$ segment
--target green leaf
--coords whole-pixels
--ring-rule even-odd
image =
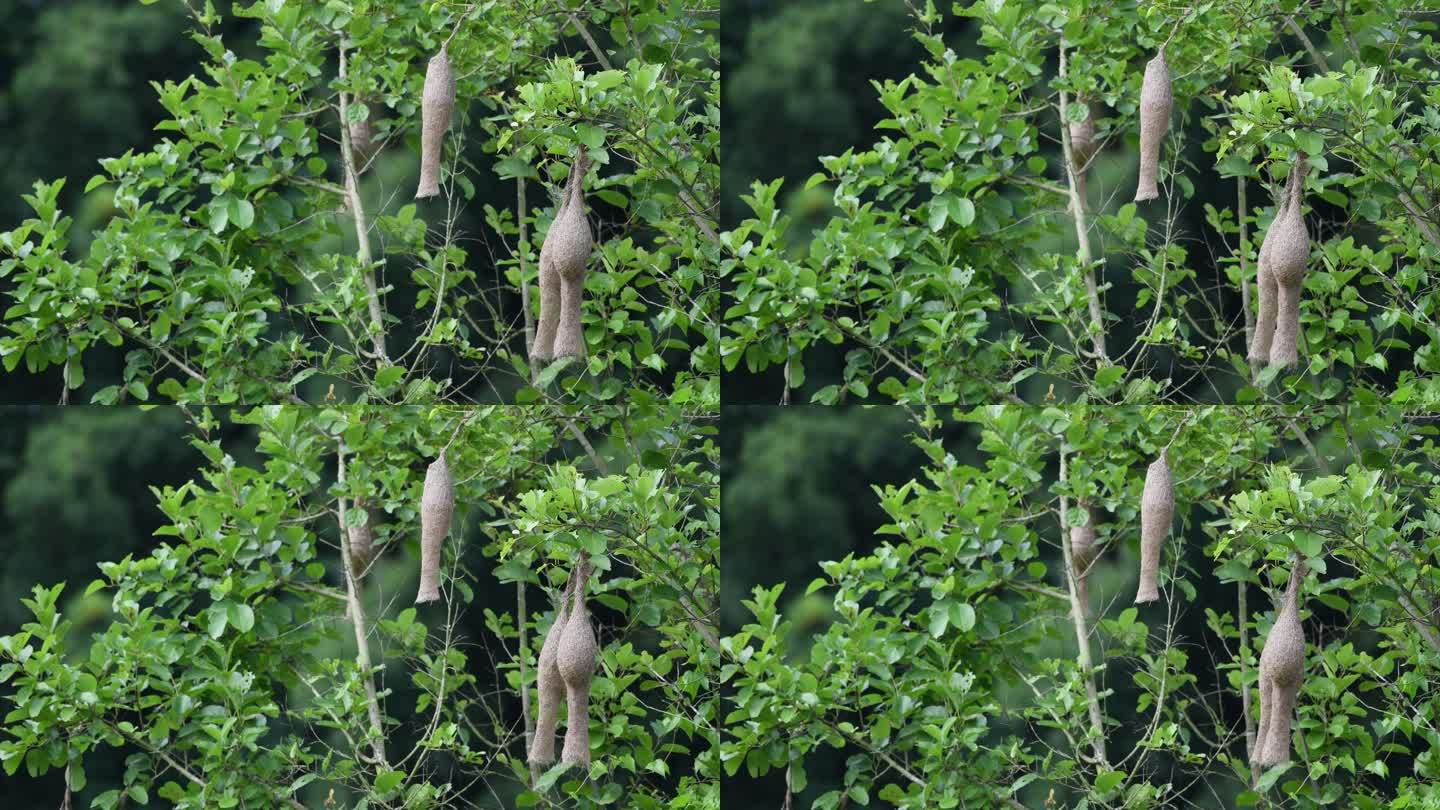
[[[84,790],[87,783],[86,774],[82,763],[78,760],[73,760],[68,765],[67,769],[68,783],[71,790],[75,792],[79,792]]]
[[[387,366],[376,373],[375,378],[375,386],[382,390],[389,389],[398,383],[404,377],[406,370],[404,366]]]
[[[377,776],[374,785],[374,789],[381,794],[387,794],[393,791],[401,785],[406,778],[407,774],[403,771],[389,770],[381,773]]]
[[[950,219],[962,227],[967,227],[973,223],[975,218],[975,208],[973,202],[966,198],[952,196],[947,198],[947,208]]]
[[[224,633],[228,623],[227,611],[223,610],[217,610],[212,608],[209,613],[208,631],[212,638],[219,639]]]
[[[962,632],[967,632],[975,627],[976,615],[974,608],[967,603],[951,602],[949,610],[949,621]]]
[[[947,208],[940,199],[932,202],[929,212],[929,226],[931,230],[937,232],[942,229],[946,221],[948,214]]]
[[[606,90],[619,86],[624,80],[625,75],[623,71],[611,69],[602,71],[591,76],[590,79],[594,84],[597,89]]]
[[[218,206],[212,205],[209,210],[210,212],[210,219],[209,226],[213,233],[218,234],[222,232],[228,224],[229,218],[229,211],[228,206]]]
[[[1125,772],[1115,771],[1108,771],[1099,775],[1096,779],[1094,784],[1094,788],[1097,793],[1104,794],[1110,793],[1122,784],[1126,777]]]
[[[227,606],[226,615],[229,623],[242,633],[250,631],[254,625],[254,616],[252,608],[248,604],[238,603],[231,603]]]
[[[231,199],[229,207],[229,218],[239,229],[247,229],[254,223],[254,206],[246,199]]]

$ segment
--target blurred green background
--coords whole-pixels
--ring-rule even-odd
[[[179,408],[0,406],[0,589],[0,636],[12,634],[33,617],[21,602],[38,585],[67,584],[60,601],[65,618],[74,623],[68,641],[72,657],[86,657],[91,636],[104,630],[111,616],[108,591],[85,596],[86,587],[100,576],[99,563],[147,555],[164,540],[153,533],[167,523],[151,490],[200,479],[206,460],[189,442],[196,431]],[[474,601],[457,616],[457,638],[477,665],[478,690],[501,705],[505,717],[519,718],[521,708],[501,680],[507,673],[487,663],[510,653],[494,647],[494,635],[486,626],[486,611],[514,613],[515,596],[512,588],[476,587]],[[392,617],[409,604],[417,581],[418,527],[413,527],[401,547],[381,557],[366,576],[367,615]],[[63,792],[63,771],[54,770],[39,779],[27,776],[23,767],[14,777],[0,772],[0,809],[57,808]],[[88,808],[93,797],[120,784],[127,751],[101,747],[85,755],[89,786],[73,798],[73,809]],[[495,565],[483,552],[488,540],[484,510],[471,509],[463,526],[451,530],[455,547],[463,550],[461,567],[482,577]],[[216,437],[238,465],[261,466],[266,459],[254,451],[258,440],[254,426],[232,424],[222,411]],[[384,680],[389,710],[394,717],[412,717],[418,692],[405,674]],[[508,786],[481,783],[469,786],[466,796],[477,807],[495,808],[513,806]],[[329,565],[328,584],[343,589],[334,535],[321,537],[321,560]],[[353,639],[337,613],[332,644],[335,654],[353,654]],[[391,736],[398,751],[412,748],[419,729],[403,724]],[[543,462],[583,457],[584,451],[574,442],[559,444]],[[419,608],[418,620],[437,624],[447,608],[440,605]],[[603,635],[616,620],[609,610],[592,608]],[[624,460],[624,450],[596,437],[599,452]],[[0,685],[0,717],[11,711],[9,685]],[[544,597],[531,588],[529,610],[545,611]],[[438,774],[454,766],[446,757],[435,760]],[[285,698],[297,703],[309,700],[302,690]],[[319,807],[322,795],[304,797],[308,806]]]
[[[109,185],[84,195],[85,184],[100,171],[99,160],[152,148],[164,136],[153,127],[167,117],[150,83],[200,74],[205,52],[189,36],[195,25],[179,1],[143,5],[137,0],[0,0],[0,29],[8,33],[0,48],[0,231],[9,231],[34,213],[21,197],[32,192],[36,180],[67,179],[59,200],[63,214],[72,217],[69,254],[73,258],[87,254],[92,230],[102,229],[113,212]],[[361,183],[377,217],[410,202],[418,167],[418,126],[404,139],[395,139],[371,164]],[[476,182],[475,197],[457,210],[455,226],[474,266],[482,268],[507,251],[484,221],[484,206],[507,209],[516,205],[513,182]],[[0,374],[0,403],[57,403],[62,389],[60,369],[30,375],[23,364],[12,374]],[[119,379],[127,351],[98,344],[86,351],[86,383],[69,398],[75,404],[90,403],[93,392]],[[239,58],[263,59],[256,21],[229,16],[232,3],[215,3],[223,17],[213,30]],[[388,309],[402,319],[393,332],[408,343],[406,313],[413,310],[418,291],[404,265],[386,275]],[[461,390],[476,401],[509,401],[520,380],[472,380]],[[468,139],[463,157],[478,178],[492,178],[493,155],[483,152],[483,138]],[[602,235],[611,225],[628,220],[627,214],[594,197],[589,210]],[[298,393],[314,403],[326,395],[327,384],[317,375]],[[519,292],[502,287],[493,294],[505,298],[496,311],[515,312],[520,306]],[[588,47],[574,34],[557,47],[558,54],[588,54]],[[325,152],[338,183],[339,147],[325,136]],[[435,217],[445,202],[419,203],[418,217]],[[528,203],[533,208],[549,204],[544,190],[531,188]],[[310,294],[306,287],[296,287],[287,296],[301,300]],[[331,250],[343,250],[338,226]],[[474,104],[469,113],[483,116],[483,106]],[[334,120],[321,125],[335,132]],[[603,47],[609,34],[600,30]]]
[[[98,160],[148,148],[160,140],[153,127],[166,115],[149,83],[188,76],[205,54],[186,34],[188,20],[177,6],[164,10],[129,0],[0,0],[0,29],[8,33],[0,47],[0,128],[6,145],[0,151],[0,230],[8,230],[34,214],[22,199],[39,179],[68,178],[60,199],[64,213],[73,217],[72,251],[86,251],[91,230],[100,228],[110,213],[109,195],[102,189],[88,196],[81,193],[87,181],[100,171]],[[62,383],[59,369],[33,376],[22,365],[12,374],[0,376],[0,402],[30,403],[58,401]],[[124,359],[119,352],[97,347],[95,381],[118,373]],[[226,34],[240,32],[232,19],[219,29]],[[89,392],[81,390],[71,401],[89,402]]]
[[[754,587],[787,584],[781,603],[795,630],[791,643],[796,656],[808,653],[808,638],[824,631],[834,616],[830,601],[822,592],[805,597],[806,586],[820,574],[819,562],[869,553],[881,544],[875,530],[888,521],[874,489],[889,484],[899,485],[919,475],[927,458],[910,440],[914,430],[908,413],[900,407],[726,406],[721,419],[723,555],[722,578],[722,630],[731,635],[752,617],[742,604]],[[783,772],[750,779],[743,769],[734,777],[725,777],[723,802],[726,807],[779,807],[784,793]],[[811,787],[797,801],[796,807],[809,807],[809,801],[841,784],[845,762],[839,752],[816,752],[806,760]],[[938,434],[963,462],[976,460],[962,449],[974,444],[969,424],[950,422]]]
[[[100,575],[98,563],[144,552],[158,544],[152,533],[165,522],[149,487],[181,484],[193,476],[204,460],[184,439],[187,426],[179,409],[4,407],[0,412],[0,526],[4,526],[0,574],[0,635],[11,634],[32,617],[19,600],[29,596],[34,585],[68,582],[62,600],[79,640],[100,629],[109,614],[109,601],[102,593],[84,599],[84,588]],[[14,776],[0,776],[0,808],[58,807],[63,790],[63,772],[55,771],[35,780],[22,772]],[[118,780],[123,757],[95,754],[94,785]],[[231,428],[227,437],[241,438],[241,431]],[[89,807],[87,798],[75,807]]]
[[[722,416],[723,631],[731,635],[754,618],[742,604],[756,586],[786,585],[779,603],[793,630],[788,641],[791,660],[809,660],[811,640],[837,619],[829,589],[805,596],[808,584],[821,575],[820,562],[868,554],[895,536],[875,534],[888,520],[875,489],[925,478],[931,462],[913,441],[921,433],[910,412],[898,406],[725,406]],[[1176,638],[1189,649],[1201,693],[1212,694],[1226,717],[1239,717],[1241,706],[1203,663],[1223,653],[1206,624],[1206,611],[1237,611],[1236,589],[1215,577],[1195,576],[1197,598],[1176,616]],[[1091,576],[1092,605],[1112,618],[1129,605],[1137,583],[1139,527],[1115,525],[1105,532],[1115,544]],[[786,791],[783,771],[752,779],[744,767],[723,782],[726,806],[780,808]],[[856,750],[811,751],[804,759],[809,786],[794,798],[796,808],[807,807],[820,795],[842,788],[846,758]],[[978,450],[979,427],[942,411],[943,420],[929,437],[940,441],[957,464],[984,467],[989,457]],[[1216,514],[1212,503],[1188,504],[1188,528],[1165,548],[1183,550],[1185,566],[1194,571],[1211,571],[1215,562],[1206,555],[1205,522]],[[1351,618],[1312,600],[1306,628],[1320,637],[1350,632]],[[1033,530],[1045,536],[1050,584],[1063,588],[1063,568],[1054,521],[1041,519]],[[987,743],[998,743],[1004,736],[1045,734],[1004,709],[993,720]],[[1317,435],[1312,438],[1331,471],[1342,471],[1354,458],[1343,442]],[[1317,474],[1307,449],[1292,439],[1270,457],[1308,475]],[[1227,807],[1226,786],[1187,785],[1183,797],[1197,807]],[[1113,706],[1133,705],[1139,693],[1127,677],[1106,681]],[[1019,707],[1034,702],[1026,686],[1018,683],[994,695],[1001,707]],[[1074,656],[1074,644],[1062,632],[1046,655]],[[1176,779],[1176,763],[1157,757],[1155,779]],[[1038,785],[1020,795],[1026,806],[1039,807],[1044,800]],[[1039,470],[1048,482],[1058,479],[1058,461],[1052,455]],[[1111,741],[1114,750],[1124,750],[1140,741],[1119,735]],[[1251,592],[1250,610],[1270,610],[1263,596]],[[1141,618],[1157,621],[1169,607],[1146,608]],[[1407,770],[1400,756],[1390,761],[1396,775]],[[1357,637],[1357,647],[1374,642],[1373,638]]]
[[[888,115],[871,83],[925,75],[925,53],[911,35],[916,25],[905,0],[725,0],[722,33],[724,88],[722,225],[731,229],[753,214],[741,198],[755,181],[786,180],[779,197],[792,223],[787,239],[797,259],[807,252],[811,234],[840,212],[830,203],[834,188],[826,183],[805,191],[805,181],[821,168],[819,157],[867,149],[895,131],[874,129]],[[1241,295],[1217,263],[1235,249],[1206,222],[1206,206],[1236,208],[1236,183],[1210,170],[1216,157],[1205,149],[1199,118],[1211,112],[1198,104],[1191,109],[1180,164],[1195,191],[1175,213],[1175,231],[1188,245],[1187,265],[1197,273],[1196,285],[1223,311],[1240,319]],[[1137,174],[1138,127],[1110,140],[1088,169],[1089,207],[1093,214],[1113,213],[1130,201]],[[848,352],[859,347],[848,341],[839,345],[807,346],[804,385],[791,393],[791,402],[809,402],[815,391],[840,382]],[[725,375],[725,403],[778,403],[784,388],[783,369],[778,366],[753,374],[743,363]],[[946,16],[933,29],[961,59],[984,59],[974,21],[955,14],[970,3],[934,5]],[[1235,375],[1192,376],[1176,368],[1185,392],[1198,401],[1233,402],[1246,381]],[[1124,313],[1141,292],[1126,269],[1129,256],[1113,251],[1103,281],[1111,285],[1105,300],[1113,312]],[[1327,239],[1337,228],[1348,227],[1358,243],[1375,237],[1368,229],[1355,227],[1346,213],[1318,198],[1311,198],[1311,239]],[[1060,183],[1062,167],[1056,115],[1041,114],[1042,149],[1052,179]],[[1075,251],[1076,240],[1066,212],[1056,207],[1054,232],[1040,248],[1056,252]],[[1278,63],[1305,61],[1304,51],[1294,36],[1282,36],[1268,49],[1267,58]],[[1131,346],[1141,324],[1113,323],[1109,340],[1113,346]],[[1047,393],[1048,382],[1038,374],[1021,386],[1021,396],[1034,403]],[[1033,294],[1027,289],[1012,287],[996,291],[1002,299],[1025,300]],[[1249,205],[1259,207],[1271,204],[1265,189],[1249,187]],[[1308,32],[1320,50],[1333,53],[1325,30]],[[1154,358],[1159,374],[1175,359],[1162,353]],[[1105,233],[1093,235],[1098,253],[1107,252]],[[1052,61],[1046,71],[1052,76],[1059,66]],[[869,402],[890,401],[872,393]],[[1138,62],[1133,66],[1137,77],[1144,71]]]

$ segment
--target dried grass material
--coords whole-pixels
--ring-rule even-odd
[[[1304,179],[1308,171],[1308,161],[1304,153],[1297,153],[1297,158],[1288,176],[1284,199],[1262,242],[1257,261],[1257,281],[1260,301],[1256,327],[1249,353],[1250,362],[1254,367],[1265,363],[1290,366],[1298,363],[1298,328],[1299,306],[1309,254],[1309,238],[1302,214]]]
[[[1291,727],[1297,696],[1304,673],[1305,636],[1298,615],[1298,597],[1306,570],[1304,560],[1296,560],[1281,608],[1260,655],[1259,670],[1261,713],[1254,751],[1255,763],[1263,768],[1279,764],[1290,760]]]
[[[1158,575],[1162,545],[1170,530],[1174,509],[1174,494],[1172,474],[1167,461],[1167,451],[1162,449],[1161,454],[1148,468],[1141,501],[1141,566],[1139,587],[1135,600],[1136,604],[1146,603],[1158,600]]]
[[[547,633],[537,658],[537,699],[538,707],[535,734],[529,754],[529,762],[546,767],[555,761],[555,738],[560,705],[566,696],[565,684],[560,674],[556,661],[560,640],[569,617],[571,596],[575,582],[575,577],[573,572],[562,595],[561,604],[554,622]]]
[[[1098,548],[1096,544],[1096,531],[1094,523],[1094,514],[1085,503],[1080,503],[1081,507],[1085,509],[1089,517],[1086,526],[1072,526],[1070,530],[1071,557],[1075,572],[1075,582],[1077,595],[1083,610],[1088,614],[1089,610],[1089,601],[1088,584],[1089,570],[1098,555]]]
[[[420,184],[415,195],[417,199],[437,196],[439,192],[440,168],[444,138],[450,124],[456,100],[456,79],[444,46],[428,63],[422,98],[422,151]]]
[[[454,496],[453,481],[443,450],[435,461],[428,466],[421,502],[422,543],[421,580],[415,603],[419,604],[439,600],[440,569],[444,540],[449,530],[454,508]]]
[[[582,562],[573,597],[571,610],[557,648],[556,663],[560,675],[565,685],[568,710],[567,729],[560,760],[566,764],[588,769],[591,760],[588,719],[591,682],[597,661],[598,646],[585,602],[586,585],[589,575],[589,562]]]
[[[1147,63],[1142,86],[1140,102],[1140,159],[1139,178],[1135,201],[1144,201],[1158,198],[1158,171],[1161,142],[1169,128],[1173,105],[1173,98],[1169,71],[1162,46],[1155,57]]]
[[[583,183],[590,164],[585,147],[581,146],[571,167],[561,204],[543,242],[539,259],[540,313],[531,361],[543,362],[566,356],[583,357],[585,348],[582,318],[584,282],[587,262],[594,244],[585,209]]]
[[[383,511],[368,504],[365,500],[357,498],[353,507],[365,511],[366,519],[364,525],[348,527],[352,573],[357,578],[363,577],[373,559],[375,552],[375,530],[382,518]]]

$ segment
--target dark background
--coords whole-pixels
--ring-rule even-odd
[[[205,459],[184,440],[187,425],[178,409],[141,410],[134,408],[0,406],[0,526],[4,527],[0,548],[0,635],[12,634],[33,617],[20,601],[36,586],[67,582],[60,604],[75,628],[70,637],[76,655],[84,655],[89,634],[102,630],[109,614],[109,599],[103,592],[84,598],[85,587],[100,576],[99,563],[146,553],[158,544],[152,533],[166,522],[149,487],[176,486],[193,477]],[[0,775],[0,808],[58,807],[63,790],[63,770],[32,780],[23,768],[14,776]],[[112,752],[86,756],[90,785],[73,806],[86,809],[92,796],[118,785],[124,755]],[[249,461],[242,448],[254,442],[236,442],[237,462]],[[241,439],[242,431],[231,429],[227,437]],[[0,686],[0,697],[8,694],[9,686]],[[5,713],[13,708],[1,700]]]

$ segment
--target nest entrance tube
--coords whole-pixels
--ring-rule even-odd
[[[1147,63],[1142,86],[1140,101],[1140,161],[1138,185],[1134,201],[1139,202],[1158,198],[1158,170],[1161,143],[1169,128],[1173,104],[1171,81],[1162,45],[1155,57]]]
[[[417,199],[437,196],[439,192],[440,165],[443,152],[444,137],[449,127],[456,100],[456,81],[446,48],[442,46],[439,52],[428,62],[422,98],[422,148],[420,181],[415,195]]]
[[[535,734],[529,754],[529,761],[536,765],[547,766],[555,762],[555,738],[560,703],[566,698],[566,687],[557,666],[557,652],[570,614],[570,602],[576,579],[573,570],[562,596],[555,620],[547,633],[537,658],[537,697],[538,707]]]
[[[598,646],[585,601],[586,584],[590,573],[589,561],[582,559],[568,618],[556,651],[556,666],[565,686],[568,710],[567,727],[561,759],[566,764],[588,769],[591,759],[588,720],[591,682],[597,661]]]
[[[1298,361],[1298,327],[1299,307],[1309,255],[1309,237],[1302,214],[1304,179],[1308,171],[1308,159],[1304,153],[1299,152],[1288,176],[1284,198],[1260,247],[1257,264],[1257,279],[1260,299],[1255,331],[1249,353],[1250,365],[1294,366]]]
[[[1297,698],[1304,674],[1305,636],[1298,614],[1298,597],[1307,569],[1303,559],[1297,559],[1293,568],[1281,608],[1260,655],[1258,676],[1260,689],[1261,711],[1254,751],[1255,763],[1261,767],[1268,767],[1289,761],[1291,745],[1291,727]]]
[[[454,509],[454,491],[451,473],[443,449],[439,456],[428,466],[421,503],[422,539],[422,552],[420,584],[415,603],[419,604],[435,601],[440,598],[439,584],[441,559],[443,555],[443,543],[449,529]]]
[[[1136,604],[1146,603],[1158,600],[1158,573],[1162,546],[1171,526],[1174,508],[1174,494],[1172,474],[1167,462],[1167,450],[1162,449],[1160,455],[1148,468],[1141,501],[1141,563],[1139,587],[1135,600]]]
[[[583,183],[590,161],[582,144],[570,169],[561,204],[542,244],[539,261],[540,311],[532,354],[532,362],[545,362],[562,357],[583,357],[585,350],[582,315],[584,283],[586,267],[594,242],[585,210]]]

